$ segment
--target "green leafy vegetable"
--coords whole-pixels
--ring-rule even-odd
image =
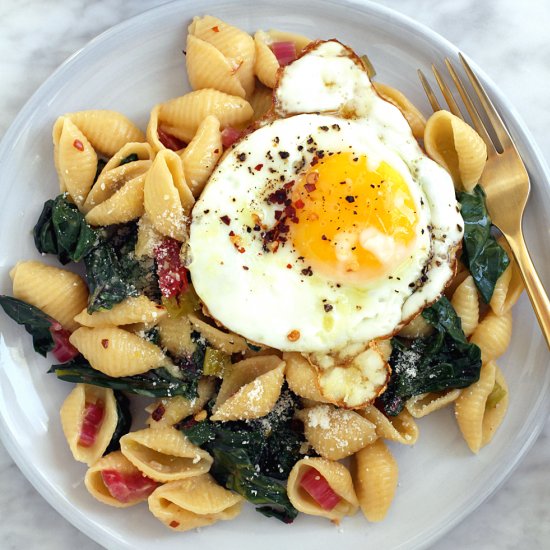
[[[76,206],[68,201],[65,195],[60,195],[54,199],[46,201],[38,221],[33,230],[34,242],[39,252],[55,254],[63,265],[70,261],[79,262],[98,242],[98,233],[88,225]]]
[[[128,163],[134,162],[139,160],[139,158],[137,154],[136,153],[132,153],[122,159],[119,166],[121,166]]]
[[[114,228],[109,236],[106,231],[101,237],[99,245],[90,252],[84,259],[86,270],[86,277],[90,292],[88,303],[88,312],[92,313],[99,310],[111,308],[128,297],[144,293],[153,299],[158,298],[159,292],[152,260],[136,258],[134,251],[137,235],[137,224],[128,224]]]
[[[10,317],[17,323],[25,326],[26,331],[32,336],[34,350],[46,358],[47,353],[53,350],[55,346],[55,342],[51,330],[52,326],[58,323],[39,309],[18,299],[0,294],[0,305],[9,317]]]
[[[196,376],[186,377],[184,371],[181,378],[174,376],[164,368],[157,368],[142,374],[124,377],[111,377],[92,368],[87,360],[81,355],[69,362],[59,365],[53,365],[48,372],[53,373],[61,380],[74,383],[83,383],[120,390],[129,393],[150,397],[170,397],[179,395],[189,398],[194,398],[197,394],[197,383]]]
[[[120,439],[130,431],[132,422],[132,417],[130,409],[130,401],[121,391],[115,390],[114,395],[116,401],[117,415],[117,423],[111,440],[104,454],[105,455],[120,449]]]
[[[495,382],[495,386],[489,395],[486,402],[486,409],[495,408],[500,402],[500,401],[506,397],[507,393],[506,389],[501,386],[498,382]]]
[[[285,489],[276,479],[286,479],[295,463],[301,458],[300,448],[304,440],[303,433],[296,431],[292,423],[292,417],[298,401],[294,394],[285,387],[273,411],[263,418],[244,422],[236,422],[184,421],[178,426],[193,443],[207,450],[213,455],[214,462],[210,472],[219,483],[240,494],[252,503],[260,505],[256,510],[269,517],[274,517],[288,523],[292,522],[298,513],[290,502]]]
[[[458,194],[458,199],[461,204],[461,213],[465,223],[464,238],[465,251],[462,256],[462,260],[468,268],[482,297],[486,303],[490,302],[494,289],[497,280],[507,267],[510,261],[504,249],[500,246],[491,233],[492,224],[485,203],[485,193],[479,185],[474,188],[472,193],[463,192]]]
[[[448,299],[443,296],[439,301],[423,311],[422,315],[437,331],[426,339],[418,338],[413,340],[410,345],[400,338],[392,338],[393,351],[390,360],[392,374],[386,392],[378,399],[385,413],[392,416],[399,414],[403,408],[406,401],[411,396],[453,388],[467,387],[478,380],[481,367],[481,353],[479,347],[468,342],[462,330],[460,319]]]

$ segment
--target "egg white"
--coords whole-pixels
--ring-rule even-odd
[[[334,40],[321,44],[286,68],[275,93],[276,110],[283,118],[268,122],[239,142],[224,158],[214,172],[193,211],[189,242],[189,267],[195,289],[213,317],[231,330],[252,341],[286,351],[327,352],[354,342],[363,342],[392,333],[428,303],[436,299],[453,273],[454,250],[462,238],[462,220],[458,211],[451,177],[422,152],[402,114],[375,93],[365,72],[349,55],[349,50]],[[343,284],[317,272],[308,273],[308,266],[288,241],[275,252],[265,251],[261,226],[274,226],[276,206],[266,200],[270,194],[308,168],[318,150],[329,153],[348,152],[367,157],[369,170],[384,161],[400,173],[407,184],[414,201],[418,218],[415,244],[407,258],[390,277],[361,283]],[[300,337],[296,341],[288,337],[297,331]],[[331,304],[332,310],[325,312],[324,304]]]

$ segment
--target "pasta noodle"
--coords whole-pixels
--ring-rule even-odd
[[[377,437],[375,426],[356,412],[343,410],[329,405],[318,405],[299,411],[296,415],[304,424],[304,432],[307,440],[320,456],[332,460],[339,460],[353,454],[374,441]]]
[[[497,358],[502,355],[509,345],[512,331],[512,314],[508,312],[501,316],[495,315],[491,310],[477,327],[470,338],[470,342],[474,343],[480,347],[481,351],[482,361],[485,363]]]
[[[117,408],[113,390],[85,384],[77,384],[62,405],[60,412],[62,428],[72,454],[75,460],[91,465],[101,458],[108,446],[113,436],[118,420]],[[101,411],[101,417],[97,426],[97,432],[88,437],[83,437],[82,432],[85,418],[90,407]]]
[[[167,482],[201,475],[208,472],[213,461],[212,457],[205,451],[194,445],[180,432],[172,427],[167,426],[154,429],[149,428],[127,434],[121,438],[120,442],[122,454],[142,472],[150,478],[160,482]]]
[[[372,522],[382,521],[386,516],[396,491],[398,479],[398,468],[397,463],[389,450],[383,441],[379,439],[361,450],[354,455],[351,468],[354,486],[360,506],[366,518]]]
[[[289,387],[293,392],[302,397],[318,402],[328,402],[322,395],[318,386],[317,375],[315,368],[299,353],[284,353],[283,358],[286,363],[285,377]]]
[[[145,296],[141,295],[136,297],[129,297],[119,303],[114,305],[111,309],[95,311],[91,315],[85,308],[75,317],[75,321],[83,326],[90,327],[104,327],[126,325],[140,322],[147,323],[156,323],[166,315],[166,309],[162,306],[154,302]]]
[[[350,473],[345,466],[340,463],[322,458],[308,458],[297,461],[289,474],[287,491],[289,499],[296,509],[307,514],[325,517],[337,523],[347,515],[354,515],[358,508],[358,501],[354,489]],[[325,509],[319,505],[301,485],[302,478],[312,468],[327,481],[329,486],[341,499],[335,507],[330,510]]]
[[[148,495],[158,484],[145,476],[129,461],[128,461],[120,451],[115,451],[101,458],[90,467],[87,472],[84,479],[85,485],[90,494],[99,501],[110,506],[121,508],[132,506],[147,499]],[[123,478],[129,478],[133,481],[138,480],[142,486],[142,490],[138,492],[129,492],[124,499],[121,494],[118,499],[112,494],[105,482],[105,473],[110,473]]]
[[[429,414],[447,406],[456,400],[461,393],[461,389],[453,389],[440,392],[433,392],[422,394],[409,398],[406,403],[405,406],[408,412],[415,418],[421,418]]]
[[[211,420],[218,421],[240,420],[258,418],[264,416],[272,410],[280,394],[284,376],[285,363],[278,356],[264,356],[244,360],[231,366],[229,372],[225,373],[213,410]]]
[[[171,237],[179,241],[186,240],[186,221],[194,202],[194,198],[186,184],[180,159],[176,154],[168,150],[159,152],[146,176],[144,186],[144,205],[147,215],[156,231],[163,235]]]
[[[417,425],[410,413],[405,409],[398,415],[394,417],[387,417],[378,409],[373,404],[362,410],[358,411],[361,415],[375,425],[378,437],[397,442],[406,445],[412,445],[416,443],[419,433]]]
[[[479,322],[479,300],[476,286],[473,277],[470,275],[457,287],[452,296],[451,303],[457,314],[460,317],[462,326],[465,336],[469,337],[473,333]]]
[[[247,95],[251,94],[254,88],[254,76],[253,71],[255,52],[254,41],[247,33],[216,18],[208,15],[203,17],[195,17],[188,29],[189,35],[208,42],[223,54],[227,59]]]
[[[504,377],[494,362],[492,361],[482,366],[479,381],[464,389],[455,403],[455,416],[462,434],[471,451],[476,453],[492,439],[496,430],[504,418],[508,405],[508,389]],[[496,396],[491,399],[491,395]]]
[[[196,528],[210,525],[220,520],[231,520],[240,513],[243,501],[242,497],[219,486],[209,474],[194,477],[168,483],[158,488],[148,499],[149,509],[154,516],[169,527],[177,531],[185,531]]]
[[[459,118],[447,111],[441,110],[431,115],[426,124],[424,135],[424,142],[428,154],[450,172],[456,187],[470,192],[479,181],[484,168],[487,157],[487,149],[484,141],[471,127]]]
[[[220,123],[216,117],[209,115],[200,124],[194,137],[181,155],[185,176],[191,191],[195,198],[199,196],[203,189],[214,168],[221,156],[223,149],[220,128]]]
[[[134,334],[116,327],[103,327],[95,328],[81,327],[71,334],[70,341],[90,363],[93,368],[109,376],[117,377],[130,376],[143,373],[155,368],[164,367],[170,367],[171,363],[159,347]]]
[[[14,297],[30,304],[36,307],[57,321],[66,329],[70,331],[76,330],[79,325],[73,318],[87,305],[88,297],[88,289],[81,277],[69,271],[47,265],[37,261],[21,261],[9,272],[12,280]]]
[[[253,114],[252,108],[248,102],[242,98],[211,89],[201,89],[163,103],[153,109],[147,131],[148,140],[156,150],[164,149],[158,138],[158,127],[186,143],[190,142],[196,133],[199,126],[208,115],[215,115],[222,127],[238,127],[250,120]]]
[[[208,341],[210,345],[219,350],[229,354],[246,351],[248,348],[246,341],[240,336],[233,333],[227,333],[203,321],[195,314],[190,314],[189,319],[193,327]]]

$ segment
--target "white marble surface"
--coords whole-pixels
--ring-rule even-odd
[[[520,2],[513,0],[440,0],[382,0],[381,4],[397,9],[426,24],[449,39],[477,61],[496,82],[520,112],[539,144],[546,159],[550,161],[550,114],[549,103],[550,79],[550,43],[547,38],[550,21],[550,2],[539,0]],[[0,137],[4,133],[26,100],[63,60],[96,35],[121,20],[165,2],[158,0],[97,1],[69,0],[62,2],[54,0],[0,0]],[[472,548],[486,550],[523,548],[527,550],[550,548],[550,422],[523,462],[498,492],[436,545],[438,549]],[[92,550],[100,547],[69,524],[42,499],[26,480],[0,444],[0,547],[4,550],[17,549],[64,550],[69,549]]]

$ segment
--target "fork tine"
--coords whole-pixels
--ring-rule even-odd
[[[436,79],[438,85],[451,112],[456,116],[463,119],[464,118],[456,102],[452,93],[444,81],[441,75],[435,66],[436,65],[432,65],[432,71]]]
[[[455,69],[450,60],[446,57],[445,63],[448,70],[455,85],[456,86],[470,116],[476,130],[485,142],[489,151],[494,154],[496,151],[495,147],[491,138],[487,131],[483,122],[461,81]]]
[[[464,68],[469,80],[486,112],[486,113],[503,148],[514,147],[512,140],[501,118],[477,77],[467,62],[463,55],[459,52],[459,58]]]
[[[433,111],[437,111],[441,110],[440,105],[434,93],[423,72],[419,68],[417,72],[422,85],[430,103]]]

